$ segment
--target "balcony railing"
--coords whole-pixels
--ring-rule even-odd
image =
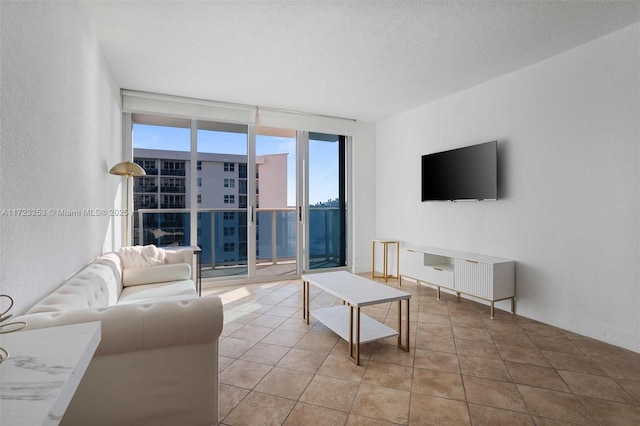
[[[184,186],[161,186],[161,192],[164,193],[185,193],[186,191],[186,187]]]
[[[201,259],[205,276],[224,276],[239,273],[230,271],[240,270],[239,274],[246,274],[248,263],[246,231],[247,227],[247,209],[198,209],[197,230],[197,244],[202,248]],[[296,208],[256,209],[256,262],[259,267],[271,265],[292,264],[295,272],[298,216]],[[181,245],[191,245],[190,218],[190,209],[141,209],[136,211],[134,223],[134,244],[154,244],[158,246]],[[311,269],[329,266],[339,266],[341,262],[338,213],[338,208],[320,208],[312,207],[309,212],[310,228],[309,242],[310,246],[308,250]]]
[[[152,193],[157,192],[158,188],[157,185],[151,186],[137,185],[135,186],[134,187],[134,192],[145,193]]]
[[[161,174],[167,176],[185,176],[185,170],[183,169],[161,169]]]

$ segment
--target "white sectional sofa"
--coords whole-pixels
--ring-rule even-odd
[[[217,425],[218,407],[218,341],[223,325],[223,313],[221,299],[215,296],[198,297],[191,272],[192,251],[187,250],[163,252],[162,262],[144,266],[132,264],[125,253],[107,253],[96,259],[16,320],[27,322],[26,330],[95,321],[102,321],[102,338],[97,350],[62,420],[62,425]]]

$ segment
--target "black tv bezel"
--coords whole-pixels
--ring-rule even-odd
[[[497,140],[446,150],[425,154],[421,156],[421,202],[438,201],[448,201],[452,202],[459,201],[494,201],[498,200],[498,165]],[[455,152],[460,152],[480,147],[486,145],[493,145],[493,149],[494,155],[492,156],[493,162],[492,166],[493,174],[492,178],[493,186],[491,196],[480,197],[464,196],[451,197],[437,196],[425,197],[425,188],[426,184],[425,169],[425,160],[427,157],[433,159],[434,157],[441,156]],[[481,196],[485,194],[477,194]]]

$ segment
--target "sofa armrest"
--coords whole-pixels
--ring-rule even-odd
[[[176,250],[169,249],[165,249],[165,259],[164,257],[165,264],[169,264],[184,263],[192,264],[193,260],[194,253],[192,249],[188,248],[184,248]]]
[[[43,313],[21,316],[19,320],[27,322],[25,329],[33,329],[96,321],[102,321],[102,338],[97,350],[95,356],[109,355],[175,346],[197,344],[214,341],[221,335],[223,324],[223,310],[221,300],[218,296],[206,296],[206,297],[138,304],[116,305],[104,308],[92,308],[73,310],[60,313]]]

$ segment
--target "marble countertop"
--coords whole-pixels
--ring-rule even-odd
[[[58,425],[86,370],[101,339],[101,322],[86,323],[33,330],[20,331],[8,334],[0,335],[0,346],[9,351],[9,358],[0,365],[0,425],[20,426],[25,425]]]

